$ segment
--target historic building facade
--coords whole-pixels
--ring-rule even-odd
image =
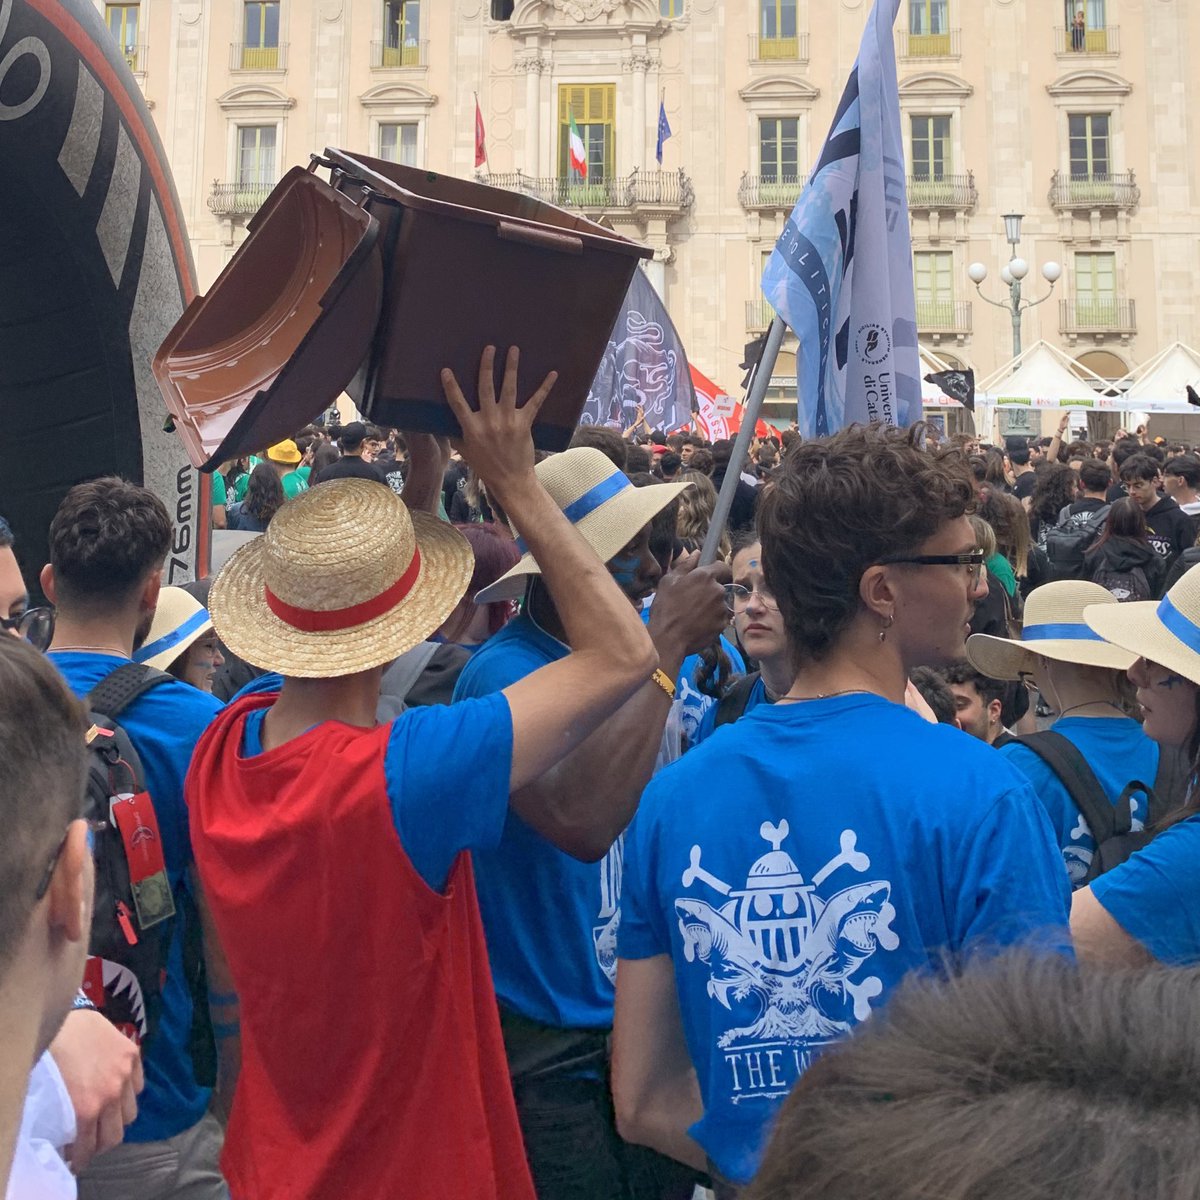
[[[871,0],[167,0],[100,4],[148,98],[173,166],[203,287],[210,284],[244,235],[245,223],[283,171],[329,144],[468,178],[473,176],[476,95],[486,128],[490,181],[575,207],[655,248],[650,270],[697,366],[731,390],[737,390],[744,347],[770,320],[757,279],[826,134],[861,37]],[[1175,341],[1200,342],[1194,282],[1200,275],[1200,88],[1193,65],[1200,50],[1200,5],[1184,0],[901,0],[896,38],[921,343],[986,375],[1012,356],[1011,313],[982,301],[966,270],[976,260],[990,268],[983,295],[1006,300],[998,272],[1010,256],[1002,215],[1023,213],[1020,253],[1030,264],[1025,297],[1039,301],[1048,291],[1039,269],[1049,259],[1064,266],[1053,295],[1022,318],[1025,345],[1044,337],[1111,379]],[[795,372],[792,342],[775,372],[781,401]],[[589,164],[586,180],[570,166],[572,120]],[[660,101],[674,135],[655,158]]]

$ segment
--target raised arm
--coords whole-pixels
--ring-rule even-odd
[[[504,690],[512,713],[513,745],[510,792],[516,793],[568,754],[652,675],[659,658],[638,614],[598,558],[540,484],[535,473],[531,426],[557,376],[552,372],[524,406],[516,406],[518,350],[509,351],[500,399],[494,397],[494,347],[487,347],[482,355],[478,388],[480,411],[471,410],[451,371],[442,372],[446,396],[462,428],[461,452],[514,523],[522,529],[527,546],[537,559],[564,626],[572,653]],[[539,810],[520,814],[540,832],[547,824]],[[603,811],[585,819],[585,825],[593,819],[608,827]]]

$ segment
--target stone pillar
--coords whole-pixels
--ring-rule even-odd
[[[540,81],[544,63],[539,50],[534,46],[525,51],[521,64],[526,73],[526,87],[525,108],[526,112],[524,169],[527,174],[536,177],[540,176],[541,135],[540,130],[541,95]]]
[[[635,49],[627,61],[632,75],[633,97],[633,146],[632,167],[640,171],[646,167],[646,142],[647,132],[646,109],[646,93],[647,71],[650,65],[649,57],[644,49]]]

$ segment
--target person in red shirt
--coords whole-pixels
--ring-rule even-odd
[[[526,536],[568,633],[572,653],[495,695],[455,705],[408,710],[390,725],[374,725],[383,667],[436,630],[456,606],[471,579],[472,555],[460,533],[431,516],[445,464],[430,438],[408,437],[412,458],[404,499],[365,480],[344,480],[312,489],[284,507],[267,533],[232,557],[210,590],[214,627],[235,654],[285,677],[280,694],[249,696],[228,706],[201,740],[186,784],[194,852],[210,919],[223,941],[240,1005],[241,1070],[221,1162],[235,1200],[532,1200],[533,1193],[510,1087],[468,851],[497,846],[509,811],[571,853],[589,828],[611,818],[592,798],[531,801],[526,786],[569,753],[657,672],[657,657],[642,622],[605,567],[536,479],[531,425],[554,380],[553,373],[523,407],[516,406],[517,350],[510,350],[499,400],[493,391],[494,348],[481,356],[478,413],[469,408],[452,374],[444,372],[445,394],[462,428],[461,452]]]

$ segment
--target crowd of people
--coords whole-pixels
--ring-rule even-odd
[[[311,426],[213,475],[213,528],[248,535],[212,579],[162,586],[172,523],[156,495],[111,476],[75,485],[58,508],[40,580],[21,579],[8,526],[0,521],[0,788],[0,1012],[8,1051],[0,1078],[0,1173],[11,1196],[102,1200],[689,1200],[700,1187],[721,1200],[820,1197],[1187,1197],[1198,1190],[1200,1103],[1185,1032],[1200,1005],[1200,571],[1200,457],[1137,435],[1105,443],[1021,437],[993,446],[927,429],[853,428],[810,442],[791,429],[755,442],[748,463],[696,434],[581,427],[566,452],[535,453],[530,429],[555,380],[517,397],[517,350],[508,352],[499,395],[491,347],[482,353],[475,411],[449,371],[442,387],[463,433],[457,443],[353,423]],[[699,558],[730,470],[739,472],[716,563]]]

